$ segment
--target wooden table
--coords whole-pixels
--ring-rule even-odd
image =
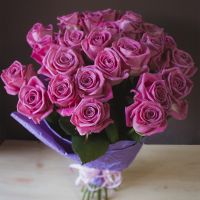
[[[123,183],[118,191],[112,194],[112,200],[196,200],[200,200],[200,146],[174,145],[144,145],[137,158],[134,163],[123,173]],[[74,182],[77,175],[76,172],[72,173],[68,166],[71,162],[56,153],[39,142],[27,141],[6,141],[0,147],[0,200],[79,200],[81,196],[79,188],[75,187]]]

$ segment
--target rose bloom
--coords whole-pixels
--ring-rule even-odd
[[[187,117],[188,109],[188,103],[184,98],[191,92],[193,85],[192,81],[184,75],[180,68],[174,67],[172,68],[163,70],[162,75],[165,80],[172,100],[172,104],[170,112],[170,115],[176,119],[181,120],[185,119]]]
[[[22,114],[31,119],[36,123],[40,123],[40,121],[48,116],[53,110],[53,106],[50,102],[47,94],[46,89],[43,83],[35,76],[33,76],[28,82],[28,83],[21,87],[19,94],[19,98],[17,106],[17,111]]]
[[[101,101],[91,98],[87,98],[89,99],[82,99],[82,100],[76,108],[73,113],[70,120],[73,125],[75,125],[80,135],[87,135],[93,133],[99,133],[109,125],[114,122],[110,119],[110,108],[108,103],[104,103],[104,105]]]
[[[120,36],[120,29],[117,23],[116,22],[118,21],[107,21],[109,22],[104,22],[99,25],[98,28],[101,29],[107,30],[111,33],[113,40],[118,39]]]
[[[145,22],[142,24],[144,33],[151,34],[162,34],[164,31],[164,29],[154,24],[149,23]]]
[[[140,39],[141,36],[143,31],[142,26],[143,21],[142,16],[137,13],[130,11],[126,11],[119,20],[116,21],[117,25],[118,25],[122,35],[125,36],[129,37],[136,40]]]
[[[122,15],[121,19],[128,19],[132,21],[142,23],[143,21],[143,19],[141,15],[132,11],[127,11]]]
[[[135,40],[139,40],[141,38],[143,31],[142,27],[142,23],[141,22],[133,21],[130,19],[126,18],[122,18],[122,19],[116,21],[116,23],[119,28],[121,35],[121,36],[128,37]]]
[[[108,9],[104,10],[92,12],[88,11],[87,12],[83,12],[83,17],[82,19],[87,31],[90,31],[100,24],[102,22],[110,21],[114,21],[116,16],[116,10]]]
[[[39,69],[38,73],[45,75],[50,78],[58,74],[69,75],[76,73],[77,69],[81,66],[83,65],[83,60],[81,55],[76,51],[72,49],[64,47],[65,46],[52,45],[44,58],[42,63],[42,67]]]
[[[21,87],[24,83],[28,81],[31,77],[35,75],[32,65],[25,66],[23,65],[18,61],[14,61],[7,69],[2,70],[1,77],[1,78],[5,85],[4,87],[7,93],[11,95],[16,95],[18,94]]]
[[[138,75],[143,72],[148,70],[147,64],[148,64],[150,57],[150,52],[148,48],[144,45],[134,40],[127,37],[122,37],[117,41],[113,42],[113,48],[120,56],[124,62],[128,67],[130,69],[130,73],[136,75]]]
[[[165,37],[163,32],[157,32],[159,33],[155,32],[157,33],[144,33],[141,39],[141,43],[142,43],[149,47],[150,51],[151,51],[151,55],[152,57],[162,54],[162,53],[164,49],[165,41]]]
[[[128,78],[129,74],[127,69],[125,69],[118,54],[112,49],[110,48],[105,48],[103,51],[99,52],[95,60],[95,64],[99,70],[103,73],[104,77],[107,79],[114,85],[118,84],[125,79]]]
[[[77,48],[81,46],[81,43],[85,36],[85,34],[82,30],[76,29],[66,29],[63,36],[60,33],[58,37],[59,43],[60,45],[64,45],[68,47],[75,47]]]
[[[165,82],[162,78],[162,76],[160,73],[154,74],[149,73],[145,73],[141,75],[136,87],[135,92],[136,90],[136,95],[134,98],[136,101],[137,99],[144,100],[142,99],[147,100],[158,102],[164,109],[164,110],[169,111],[171,108],[171,100],[168,89]]]
[[[176,48],[176,46],[177,46],[175,41],[173,37],[167,34],[166,33],[165,40],[165,49],[171,49],[169,50]]]
[[[113,98],[112,87],[110,83],[106,81],[106,80],[103,75],[103,74],[100,70],[99,71],[95,65],[90,65],[92,66],[84,66],[78,69],[76,76],[75,74],[75,79],[77,87],[78,93],[81,98],[92,97],[100,100],[106,102],[111,99]]]
[[[174,66],[180,68],[183,73],[188,77],[190,78],[191,77],[197,72],[197,68],[196,68],[193,60],[191,56],[186,52],[182,50],[175,48],[172,51],[172,58],[171,62],[172,66]]]
[[[150,136],[165,131],[165,130],[167,126],[167,120],[165,112],[161,105],[159,103],[151,101],[146,101],[144,100],[140,102],[135,102],[131,105],[125,108],[126,118],[126,125],[129,127],[133,127],[134,130],[139,134],[143,136]]]
[[[164,62],[162,56],[164,52],[165,44],[165,36],[164,32],[157,32],[153,33],[144,33],[140,41],[140,42],[146,46],[150,49],[151,57],[151,59],[149,65],[150,69],[158,71],[160,69],[161,63],[163,63]]]
[[[77,94],[73,78],[72,78],[69,76],[58,74],[60,75],[57,75],[51,79],[48,85],[48,94],[50,101],[58,106],[57,112],[61,114],[63,116],[70,116],[72,113],[74,109],[78,104],[80,100],[79,96]]]
[[[73,13],[66,15],[58,17],[57,18],[59,21],[58,25],[60,29],[61,30],[70,29],[74,27],[82,27],[81,16],[79,12],[73,12]]]
[[[28,33],[26,38],[28,43],[32,48],[32,53],[31,57],[41,64],[43,58],[48,50],[50,46],[53,41],[53,26],[51,25],[46,26],[48,27],[43,26],[41,23],[38,23],[34,24],[30,31]]]
[[[186,119],[188,112],[188,104],[187,100],[183,99],[184,100],[174,100],[172,103],[171,109],[170,111],[170,115],[174,118],[178,120],[182,120]]]
[[[191,80],[184,75],[180,69],[180,68],[173,67],[173,68],[163,70],[162,73],[163,78],[166,82],[167,86],[171,96],[174,100],[182,99],[189,95],[193,86],[193,84]]]
[[[99,52],[104,49],[104,47],[108,46],[111,42],[112,37],[111,33],[107,30],[103,30],[103,29],[98,30],[94,29],[96,30],[91,31],[87,37],[82,41],[82,48],[86,55],[92,60],[94,60],[98,53]]]

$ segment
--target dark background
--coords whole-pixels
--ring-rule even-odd
[[[56,16],[63,15],[74,11],[93,10],[111,8],[123,10],[132,10],[143,15],[145,21],[152,22],[165,28],[165,30],[175,38],[179,47],[189,52],[193,57],[197,66],[200,66],[200,1],[196,0],[134,0],[136,1],[128,0],[115,1],[113,0],[96,0],[91,1],[75,0],[28,0],[6,1],[0,0],[0,69],[6,68],[8,66],[16,59],[25,64],[34,63],[30,58],[31,50],[26,42],[25,35],[26,37],[27,32],[35,22],[41,22],[45,24],[51,24],[56,25]],[[180,121],[170,120],[168,130],[164,133],[148,138],[147,143],[154,143],[188,144],[200,144],[200,86],[200,71],[194,78],[195,86],[189,100],[190,106],[188,119],[184,121]],[[33,139],[33,137],[24,129],[13,120],[9,115],[15,109],[17,98],[6,95],[1,81],[0,88],[0,139]]]

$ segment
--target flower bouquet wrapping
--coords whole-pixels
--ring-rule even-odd
[[[12,117],[36,137],[44,143],[65,157],[72,159],[76,164],[71,165],[72,169],[77,169],[80,174],[75,182],[83,187],[83,199],[98,198],[108,198],[107,190],[117,188],[121,183],[121,171],[128,167],[140,149],[146,137],[166,131],[168,119],[172,117],[179,120],[185,119],[187,115],[188,105],[186,98],[190,93],[193,85],[191,78],[197,70],[192,58],[188,53],[178,48],[174,39],[160,27],[144,21],[141,15],[130,11],[125,12],[109,9],[95,12],[77,12],[64,16],[58,17],[58,29],[54,31],[52,25],[45,26],[40,23],[36,23],[27,34],[27,41],[32,49],[32,57],[37,63],[35,68],[32,64],[24,65],[15,60],[8,68],[3,70],[1,76],[8,94],[13,95],[18,95],[17,112],[12,112]]]

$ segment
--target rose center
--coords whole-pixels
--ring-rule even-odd
[[[84,111],[84,115],[88,118],[92,118],[96,115],[96,111],[97,112],[95,108],[91,106],[88,106]]]

